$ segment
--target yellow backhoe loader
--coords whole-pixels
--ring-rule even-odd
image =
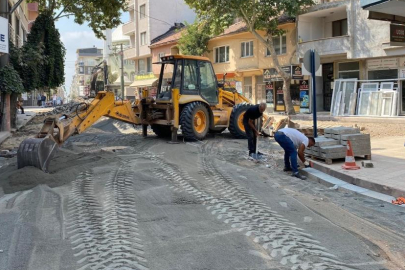
[[[143,136],[147,136],[147,129],[149,125],[158,137],[171,137],[172,142],[177,140],[177,132],[180,127],[185,140],[203,140],[209,132],[218,134],[228,128],[231,134],[236,138],[245,138],[245,132],[243,124],[243,115],[250,106],[250,101],[235,91],[224,89],[223,84],[219,84],[211,63],[208,58],[202,57],[178,55],[173,55],[161,58],[161,70],[159,79],[156,99],[149,97],[148,91],[142,91],[142,97],[134,103],[125,100],[116,101],[114,93],[107,91],[99,91],[91,103],[78,104],[72,114],[63,116],[58,119],[54,117],[46,119],[41,130],[35,137],[24,140],[19,147],[17,155],[18,167],[34,166],[44,171],[48,170],[49,164],[56,149],[60,146],[72,135],[82,133],[99,119],[104,116],[135,125],[141,125]]]

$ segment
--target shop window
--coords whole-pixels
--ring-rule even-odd
[[[242,42],[241,45],[241,57],[249,57],[253,56],[253,41],[248,41],[250,42]]]
[[[353,79],[355,78],[360,79],[360,67],[359,62],[345,62],[343,63],[339,63],[338,66],[339,74],[338,78],[343,79]]]
[[[342,19],[344,20],[333,21],[332,24],[332,36],[334,37],[347,35],[348,31],[348,28],[347,19]]]
[[[141,46],[143,45],[146,45],[146,32],[143,32],[140,34]]]
[[[215,63],[222,63],[229,62],[229,46],[221,46],[223,47],[219,47],[215,48]]]
[[[245,77],[244,80],[243,95],[247,98],[251,100],[252,98],[253,89],[252,88],[252,77]]]
[[[142,19],[146,17],[146,6],[144,3],[142,6],[141,4],[139,11],[140,15],[140,19]]]
[[[287,52],[287,40],[286,35],[281,36],[273,37],[273,44],[277,55],[286,54]],[[266,56],[270,56],[271,55],[270,50],[267,49],[266,54]]]
[[[398,79],[398,70],[396,69],[392,69],[390,70],[377,70],[369,71],[368,74],[368,79],[371,80],[385,80],[394,79]]]

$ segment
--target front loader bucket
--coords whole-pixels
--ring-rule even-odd
[[[22,168],[26,166],[33,166],[38,168],[45,172],[48,172],[48,167],[52,158],[58,147],[58,146],[52,139],[48,138],[28,138],[21,143],[17,152],[17,159],[18,169]]]

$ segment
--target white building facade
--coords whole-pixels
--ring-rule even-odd
[[[137,89],[144,87],[152,87],[153,82],[156,80],[152,70],[152,56],[150,46],[152,40],[166,32],[177,23],[181,23],[185,21],[192,23],[194,22],[196,15],[183,0],[129,0],[129,7],[130,21],[123,25],[123,34],[130,37],[130,47],[124,51],[124,60],[133,60],[135,64],[135,77],[131,86]]]
[[[301,60],[308,49],[315,49],[321,57],[322,71],[322,77],[317,78],[317,109],[329,111],[331,107],[333,88],[333,81],[337,79],[350,79],[355,78],[366,81],[378,80],[382,81],[389,80],[394,83],[394,90],[398,91],[399,103],[399,114],[405,114],[405,46],[397,46],[390,44],[390,22],[369,19],[369,11],[363,9],[359,1],[355,0],[334,1],[318,0],[316,5],[310,8],[307,13],[302,14],[297,17],[298,49],[298,55]]]

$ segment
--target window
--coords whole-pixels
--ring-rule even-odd
[[[87,74],[92,74],[92,67],[87,67]]]
[[[145,61],[144,59],[139,59],[138,62],[138,74],[142,74],[146,72],[146,68]]]
[[[200,82],[200,90],[202,97],[208,101],[210,103],[217,103],[218,99],[217,98],[217,84],[215,74],[211,64],[208,62],[199,62]]]
[[[85,67],[81,66],[79,68],[79,74],[84,74],[84,68]]]
[[[166,53],[162,52],[160,54],[159,52],[158,61],[162,60],[160,59],[166,55],[164,54]]]
[[[253,41],[248,41],[250,42],[242,42],[241,45],[241,57],[248,57],[253,56]]]
[[[215,48],[215,63],[220,63],[229,62],[229,46],[221,46],[223,47],[219,47]]]
[[[285,35],[281,36],[273,37],[273,44],[277,55],[286,54],[287,52],[287,39]],[[271,54],[269,50],[267,48],[266,56],[270,56]]]
[[[146,17],[146,5],[144,4],[140,6],[139,11],[140,15],[140,19],[142,19]]]
[[[339,68],[339,72],[338,77],[341,79],[351,79],[355,78],[359,79],[360,78],[360,74],[359,69],[360,69],[359,64],[359,62],[343,62],[345,63],[340,63],[338,64]]]
[[[146,45],[146,32],[142,32],[140,35],[141,43],[141,45]]]
[[[147,59],[147,70],[148,74],[150,72],[152,72],[152,59],[153,58],[149,57]]]
[[[184,65],[184,73],[183,90],[189,92],[198,92],[198,86],[197,88],[198,83],[197,70],[197,61],[195,60],[185,60]]]
[[[348,30],[347,19],[342,19],[344,20],[333,21],[332,24],[332,36],[334,37],[347,35]]]

